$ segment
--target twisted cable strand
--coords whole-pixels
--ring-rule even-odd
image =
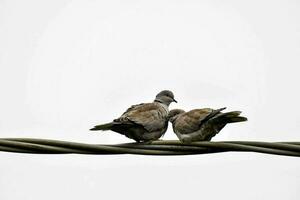
[[[46,139],[24,138],[2,138],[0,141],[0,151],[20,153],[51,154],[68,154],[72,153],[81,154],[128,154],[151,155],[189,155],[198,154],[215,153],[233,151],[237,152],[240,151],[264,153],[270,154],[300,157],[300,142],[269,142],[247,141],[235,141],[213,142],[196,142],[189,144],[184,144],[179,141],[169,140],[165,140],[155,141],[150,144],[144,143],[130,143],[110,145],[100,144],[91,144],[72,142]]]
[[[193,152],[171,151],[167,150],[153,149],[140,149],[130,148],[112,145],[107,145],[89,144],[63,141],[42,139],[22,138],[12,138],[8,139],[0,139],[0,147],[7,147],[11,148],[6,150],[10,152],[29,153],[54,154],[67,154],[71,153],[88,154],[131,154],[152,155],[180,155],[193,154]],[[15,151],[13,151],[15,147]],[[24,152],[21,151],[24,150]]]
[[[299,156],[300,154],[300,153],[299,149],[295,149],[291,150],[295,145],[280,145],[280,143],[267,142],[247,141],[239,141],[235,142],[235,141],[213,142],[208,142],[202,141],[204,142],[196,142],[189,144],[184,144],[187,145],[206,147],[209,147],[215,149],[220,149],[224,151],[241,151],[254,152],[272,154],[278,155],[295,156]],[[168,144],[177,144],[180,142],[178,141],[156,141],[151,144],[159,144],[163,145]],[[300,145],[296,146],[300,148]]]

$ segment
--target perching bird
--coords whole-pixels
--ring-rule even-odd
[[[138,142],[147,142],[159,139],[166,131],[168,127],[168,116],[169,112],[168,107],[172,102],[177,102],[174,98],[174,96],[172,92],[168,90],[163,90],[156,95],[154,102],[150,103],[145,103],[134,105],[129,108],[118,118],[109,123],[98,125],[91,129],[92,131],[99,130],[105,131],[110,130],[121,134]]]
[[[210,141],[212,137],[219,133],[222,128],[224,128],[227,123],[233,123],[238,122],[247,121],[247,118],[240,116],[241,112],[239,111],[235,111],[224,113],[220,112],[227,108],[223,108],[215,110],[208,108],[203,109],[196,109],[186,112],[180,109],[174,109],[170,111],[168,116],[169,120],[172,124],[174,133],[176,134],[180,141],[184,143],[188,143],[196,141]]]

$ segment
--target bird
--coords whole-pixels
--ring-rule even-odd
[[[126,110],[119,118],[115,119],[111,122],[99,125],[97,125],[90,129],[92,131],[97,131],[99,130],[106,131],[110,130],[116,132],[136,141],[137,142],[151,142],[158,139],[166,133],[168,126],[168,117],[169,111],[168,106],[173,102],[177,103],[174,97],[174,93],[169,90],[163,90],[157,94],[153,102],[149,103],[144,103],[133,105]]]
[[[233,123],[247,121],[247,117],[240,116],[241,111],[235,111],[223,113],[221,111],[225,110],[226,107],[214,110],[210,108],[196,109],[191,110],[187,112],[181,109],[174,109],[169,112],[168,119],[172,123],[173,131],[177,136],[180,141],[184,143],[189,143],[197,141],[209,141],[218,133],[229,123]]]

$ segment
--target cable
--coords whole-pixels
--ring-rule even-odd
[[[189,155],[202,154],[226,152],[253,152],[280,155],[300,157],[300,142],[270,142],[248,141],[234,141],[212,142],[194,142],[190,144],[184,144],[179,141],[167,140],[161,140],[150,143],[129,143],[109,145],[107,144],[90,144],[46,139],[24,138],[0,138],[0,151],[19,153],[44,154],[95,154],[99,155],[114,154],[127,154],[150,155]]]

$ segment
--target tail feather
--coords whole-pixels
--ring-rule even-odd
[[[238,116],[242,113],[239,111],[231,111],[233,112],[221,113],[220,113],[215,116],[207,121],[208,122],[203,125],[203,133],[204,137],[203,140],[208,141],[210,141],[212,137],[213,137],[221,131],[226,125],[226,124],[231,123],[246,121],[247,121],[247,118],[242,116]]]
[[[103,130],[101,131],[111,130],[112,126],[113,128],[114,123],[112,122],[104,124],[94,126],[94,127],[90,129],[90,131]]]
[[[247,118],[242,116],[240,116],[241,112],[242,111],[231,111],[233,112],[222,113],[216,116],[215,119],[218,121],[228,123],[233,123],[238,122],[247,121]]]
[[[249,120],[247,118],[242,116],[237,116],[239,117],[232,117],[230,118],[230,122],[229,123],[241,122]]]
[[[232,112],[222,113],[227,117],[236,117],[240,115],[241,113],[241,111],[230,111]]]
[[[224,108],[217,109],[216,111],[220,112],[226,109],[226,107],[222,107]]]
[[[208,116],[207,115],[205,119],[201,121],[202,124],[213,118],[217,116],[221,113],[221,111],[226,109],[226,107],[221,108],[216,110],[213,110]]]

